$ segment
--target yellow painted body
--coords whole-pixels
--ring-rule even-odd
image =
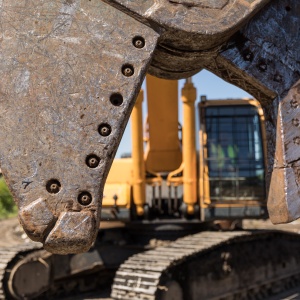
[[[242,201],[233,201],[225,203],[212,202],[209,184],[209,171],[207,161],[208,157],[206,129],[200,115],[200,131],[196,133],[195,119],[195,113],[196,90],[190,80],[186,82],[182,90],[183,119],[182,138],[181,144],[178,122],[178,83],[174,81],[163,80],[148,76],[147,83],[148,116],[145,129],[143,131],[143,117],[142,110],[143,92],[140,93],[131,116],[132,132],[132,159],[115,159],[106,183],[104,191],[103,208],[120,207],[130,210],[133,203],[136,215],[143,216],[145,206],[147,202],[146,187],[161,188],[164,181],[169,188],[183,187],[183,201],[186,205],[186,213],[191,215],[195,214],[195,205],[200,205],[201,219],[205,222],[204,210],[211,208],[261,207],[265,205],[265,199]],[[210,106],[219,105],[225,106],[244,105],[252,105],[257,108],[261,122],[264,153],[266,155],[266,147],[263,112],[258,102],[252,99],[236,100],[205,101],[200,104],[200,110]],[[200,148],[197,161],[196,140],[196,134],[200,136]]]
[[[170,172],[175,170],[180,167],[182,160],[181,146],[178,136],[178,82],[174,80],[167,80],[161,79],[148,75],[146,80],[147,84],[147,103],[148,107],[147,130],[147,144],[145,156],[146,168],[148,170],[155,173],[162,172]]]
[[[143,118],[142,109],[143,95],[143,91],[140,91],[135,105],[132,112],[131,117],[132,139],[132,158],[133,170],[132,174],[133,196],[133,200],[136,207],[137,215],[142,216],[144,213],[144,206],[146,201],[145,182],[145,166],[143,144]]]
[[[133,177],[133,163],[131,158],[127,158],[125,159],[115,159],[113,163],[108,176],[106,182],[104,189],[103,198],[103,207],[112,207],[116,205],[123,207],[130,208],[131,191],[132,187]],[[115,203],[114,197],[117,196],[117,200]]]
[[[182,131],[183,139],[183,200],[187,207],[187,214],[194,214],[194,206],[197,202],[197,175],[196,146],[195,113],[196,90],[191,81],[187,80],[182,90],[183,116],[183,133]]]

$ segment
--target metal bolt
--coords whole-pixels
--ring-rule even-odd
[[[81,192],[83,193],[79,194],[78,198],[78,202],[82,205],[86,206],[90,204],[92,201],[92,197],[90,193],[88,192]]]
[[[267,64],[264,62],[260,62],[258,65],[258,69],[263,72],[265,72],[267,69]]]
[[[300,125],[299,119],[296,118],[292,120],[293,125],[297,127]]]
[[[244,60],[248,61],[252,61],[254,57],[254,54],[249,50],[248,50],[244,53],[243,58],[244,56]]]
[[[292,99],[290,102],[291,107],[293,108],[297,108],[298,106],[299,105],[297,100],[296,99]]]
[[[101,124],[98,129],[100,135],[103,136],[109,136],[111,133],[111,129],[110,125],[106,124]]]
[[[50,185],[50,188],[51,192],[56,193],[59,191],[59,187],[58,184],[54,183]]]
[[[282,82],[282,76],[279,74],[275,74],[274,79],[275,82],[280,82],[278,83]]]
[[[140,49],[144,47],[145,46],[145,42],[144,38],[140,37],[135,37],[133,40],[133,44],[135,47]]]
[[[95,168],[99,165],[100,161],[100,158],[97,156],[93,154],[91,155],[89,155],[86,160],[86,164],[91,168]]]
[[[60,191],[61,187],[61,185],[59,181],[55,179],[52,179],[51,181],[50,179],[46,185],[46,188],[49,193],[54,194],[58,193]]]
[[[294,143],[295,144],[300,145],[300,137],[296,137],[293,139]]]
[[[129,65],[124,65],[122,69],[122,71],[123,75],[127,77],[131,77],[134,73],[134,69],[133,66]]]

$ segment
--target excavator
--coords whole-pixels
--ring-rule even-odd
[[[196,113],[196,90],[189,77],[182,90],[183,118],[183,127],[178,122],[178,81],[164,80],[147,75],[147,122],[143,125],[142,103],[143,90],[139,95],[132,113],[132,157],[128,158],[115,159],[110,170],[104,189],[104,195],[102,205],[102,219],[129,221],[150,220],[167,220],[171,222],[176,220],[197,218],[201,222],[208,222],[225,218],[229,219],[251,217],[263,218],[267,217],[264,173],[266,165],[266,152],[265,123],[263,111],[258,101],[252,99],[228,100],[208,100],[203,96]],[[190,215],[188,207],[195,207],[195,212]],[[196,144],[196,135],[199,135],[200,145]],[[196,115],[199,123],[196,128]],[[161,102],[160,109],[156,109]]]
[[[0,160],[2,172],[19,208],[19,219],[25,231],[32,240],[43,244],[44,250],[38,245],[4,252],[2,288],[3,297],[27,298],[39,296],[53,278],[59,281],[86,271],[86,285],[91,277],[89,262],[78,263],[82,253],[91,248],[98,234],[102,206],[106,210],[105,200],[109,202],[109,214],[118,219],[128,219],[147,226],[138,226],[141,232],[151,231],[157,222],[157,232],[162,232],[161,225],[176,227],[182,218],[188,234],[199,232],[198,224],[217,219],[262,216],[266,214],[261,188],[265,176],[269,216],[274,224],[290,222],[300,217],[299,200],[299,81],[299,34],[300,3],[295,0],[138,0],[134,1],[114,0],[42,0],[38,2],[10,0],[1,2],[1,54],[0,61],[1,83],[1,139],[7,142],[0,147]],[[174,242],[140,253],[144,247],[132,249],[128,259],[117,269],[111,295],[117,299],[196,299],[247,298],[266,293],[274,282],[285,284],[297,280],[299,243],[297,235],[269,232],[204,232],[183,236]],[[258,100],[264,113],[266,156],[258,140],[263,131],[253,120],[261,115],[246,107],[251,104],[236,103],[240,108],[200,106],[201,119],[208,120],[200,127],[201,149],[198,159],[202,167],[197,169],[196,147],[185,147],[180,159],[180,141],[171,137],[169,148],[163,149],[158,141],[146,151],[146,165],[142,169],[140,146],[133,147],[132,171],[134,175],[132,194],[123,182],[111,197],[110,180],[104,195],[103,188],[117,148],[146,73],[165,79],[187,78],[204,68],[247,91]],[[253,153],[251,171],[241,161],[248,143],[234,144],[233,136],[220,130],[230,125],[226,121],[226,111],[235,119],[242,115],[241,123],[233,128],[242,128],[251,119]],[[186,112],[192,122],[183,125],[182,145],[190,143],[194,139],[191,97],[186,96]],[[91,250],[89,257],[94,269],[101,268],[102,256]],[[24,286],[24,275],[35,268],[35,274],[43,274]],[[166,109],[164,99],[155,105],[154,118]],[[125,173],[130,169],[130,162],[124,163]],[[257,279],[264,277],[263,284],[258,287]],[[172,111],[177,99],[166,108]],[[165,155],[166,159],[157,160],[156,155]],[[193,93],[187,82],[186,93]],[[125,239],[110,238],[123,244]],[[149,136],[152,129],[149,112]],[[214,288],[218,279],[220,288]],[[65,282],[63,288],[72,288]],[[162,139],[169,140],[169,136],[163,135]],[[206,140],[210,146],[204,147]],[[50,268],[58,264],[60,268]]]
[[[256,99],[239,99],[207,100],[204,95],[196,106],[196,91],[191,78],[187,79],[182,91],[183,125],[178,122],[178,81],[166,80],[147,75],[147,117],[144,125],[142,105],[144,92],[140,91],[131,116],[132,138],[132,156],[114,160],[105,184],[102,205],[102,223],[96,242],[90,251],[82,254],[59,255],[46,252],[39,243],[18,246],[1,251],[3,273],[2,280],[3,299],[61,299],[74,294],[100,290],[111,286],[111,298],[117,299],[239,299],[263,298],[298,284],[300,277],[298,269],[300,239],[297,234],[269,231],[243,231],[239,226],[242,219],[264,219],[268,218],[265,188],[266,150],[265,117],[261,106]],[[195,275],[192,271],[195,263],[199,269]],[[189,205],[195,208],[193,214],[189,213]],[[249,258],[244,261],[245,252]],[[91,157],[96,163],[98,158]],[[101,298],[95,291],[95,297]]]

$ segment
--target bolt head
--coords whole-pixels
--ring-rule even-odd
[[[89,162],[90,166],[95,167],[97,164],[98,163],[96,158],[90,158]]]
[[[133,41],[133,45],[137,48],[141,49],[145,46],[145,42],[144,38],[140,37],[136,37]]]
[[[294,144],[299,145],[300,145],[300,137],[295,137],[294,140],[293,138]]]
[[[55,179],[52,179],[47,182],[46,187],[47,191],[52,194],[55,194],[59,192],[61,188],[61,185],[59,181]]]
[[[106,136],[110,135],[109,134],[109,129],[107,127],[103,127],[102,129],[101,127],[101,135]]]
[[[91,168],[95,168],[99,165],[100,161],[100,158],[98,156],[91,154],[93,155],[88,156],[86,160],[86,164]]]
[[[246,51],[243,55],[245,61],[251,61],[249,62],[253,61],[254,55],[249,49],[248,51]]]
[[[296,99],[292,99],[290,102],[291,107],[293,108],[297,108],[299,105],[298,101]]]
[[[134,73],[134,69],[132,65],[128,64],[127,64],[123,66],[122,69],[122,74],[126,77],[131,77]]]
[[[262,63],[259,64],[258,67],[260,71],[265,72],[267,69],[267,64],[262,62]]]
[[[54,183],[50,185],[50,188],[51,192],[56,193],[59,191],[59,186],[55,183]]]
[[[296,127],[298,127],[300,124],[300,122],[298,118],[294,118],[292,121],[293,125]]]
[[[101,136],[105,136],[105,137],[110,135],[111,133],[111,129],[110,125],[106,124],[101,124],[98,129],[99,133]]]
[[[133,72],[132,72],[131,68],[125,68],[124,71],[124,75],[128,77],[132,76]]]
[[[89,205],[92,201],[92,197],[90,193],[86,192],[82,192],[78,197],[78,201],[81,205],[85,206]]]
[[[279,74],[275,74],[274,79],[274,81],[279,83],[282,82],[282,76]]]

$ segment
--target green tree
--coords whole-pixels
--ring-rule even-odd
[[[0,219],[6,218],[8,217],[15,216],[17,213],[17,208],[13,200],[13,198],[5,182],[3,177],[1,177],[0,180]]]

